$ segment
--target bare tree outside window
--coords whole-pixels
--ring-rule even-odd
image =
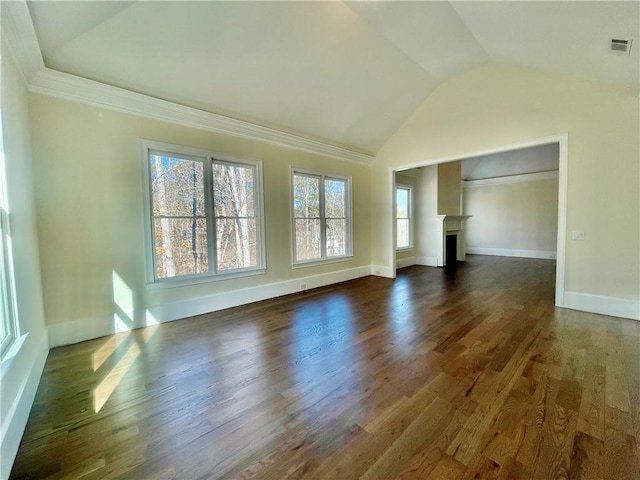
[[[293,180],[294,188],[294,209],[296,240],[296,261],[312,260],[321,258],[321,238],[320,231],[321,227],[320,206],[320,179],[305,175],[295,175]]]
[[[154,248],[154,279],[168,279],[181,276],[212,275],[240,270],[262,268],[264,262],[262,258],[261,207],[258,198],[258,162],[220,161],[212,157],[195,157],[164,153],[149,150],[148,165],[151,222],[150,227]]]
[[[347,190],[347,184],[345,180],[328,179],[324,179],[325,201],[326,235],[326,257],[344,256],[347,252],[347,204],[346,200]]]
[[[151,164],[153,211],[156,253],[156,268],[158,278],[166,278],[183,275],[193,275],[208,271],[207,236],[203,181],[203,162],[158,155],[151,155]]]
[[[214,202],[214,212],[216,221],[217,263],[217,268],[221,270],[238,269],[256,266],[258,262],[257,249],[257,221],[255,211],[254,173],[252,168],[243,166],[219,163],[214,163],[213,168]]]
[[[323,175],[300,172],[293,172],[293,194],[295,257],[295,263],[301,263],[345,256],[350,254],[349,233],[348,180],[328,177]]]

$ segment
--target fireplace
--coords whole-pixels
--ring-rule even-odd
[[[457,252],[458,234],[447,233],[445,237],[445,263],[444,267],[447,272],[455,272],[456,267],[458,258]]]
[[[438,249],[437,266],[442,267],[448,266],[455,268],[455,261],[464,261],[466,255],[465,251],[464,228],[466,220],[472,216],[468,215],[456,216],[454,215],[437,215],[438,218],[441,222],[441,228],[438,237],[440,244]]]

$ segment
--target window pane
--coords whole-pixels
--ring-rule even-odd
[[[410,231],[409,226],[410,224],[409,219],[402,219],[398,218],[397,221],[397,248],[407,247],[411,246],[410,245]]]
[[[214,208],[215,216],[220,217],[255,217],[254,192],[254,171],[252,167],[213,163],[213,170],[214,200]]]
[[[12,333],[11,328],[12,315],[11,312],[11,303],[9,286],[7,281],[9,273],[8,268],[8,262],[6,262],[5,237],[4,231],[2,231],[0,237],[0,315],[0,354],[2,354],[2,348],[8,340]]]
[[[327,179],[324,183],[325,189],[325,214],[326,218],[345,218],[346,204],[346,181],[342,180]]]
[[[320,219],[295,219],[296,251],[296,261],[312,260],[321,258],[320,231]]]
[[[346,219],[327,219],[326,224],[326,249],[327,257],[342,256],[347,254],[347,223]]]
[[[258,266],[257,239],[257,223],[255,219],[217,219],[216,227],[217,229],[217,266],[218,270],[229,270],[253,267]]]
[[[319,188],[320,182],[319,178],[302,175],[294,175],[293,183],[294,193],[294,216],[297,218],[319,218],[320,214],[320,201]]]
[[[205,212],[203,184],[203,162],[188,160],[172,157],[156,155],[150,155],[153,212],[153,216],[204,216]]]
[[[208,272],[207,235],[205,219],[173,219],[163,218],[154,220],[154,233],[155,234],[157,278],[167,278],[184,275],[190,275]]]
[[[409,192],[407,189],[399,188],[396,190],[397,212],[397,218],[409,218]]]

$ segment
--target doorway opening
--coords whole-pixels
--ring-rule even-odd
[[[539,258],[556,258],[555,306],[564,306],[564,284],[566,229],[566,213],[568,158],[568,134],[561,134],[503,146],[487,150],[434,159],[417,164],[405,165],[390,169],[391,192],[396,192],[396,184],[410,183],[412,174],[416,177],[431,175],[428,179],[419,179],[428,186],[430,182],[437,187],[438,177],[433,175],[434,167],[440,168],[457,163],[468,167],[475,158],[484,160],[475,173],[474,185],[497,184],[529,180],[557,178],[557,204],[557,214],[555,239],[546,238],[546,247],[536,250],[481,249],[471,248],[468,253]],[[429,254],[427,246],[421,251],[420,238],[421,232],[417,231],[414,235],[414,257],[410,256],[411,252],[396,249],[398,219],[394,217],[392,232],[392,271],[395,277],[396,269],[412,264],[432,266],[440,266],[436,257]],[[431,218],[431,214],[438,217],[438,208],[447,208],[461,216],[466,215],[462,192],[463,188],[462,172],[460,173],[458,193],[449,194],[449,198],[435,198],[430,206],[431,211],[426,218]],[[532,151],[546,152],[546,160],[539,165],[532,165],[530,159]],[[467,232],[462,231],[456,245],[461,244],[464,253]],[[417,215],[414,228],[420,229],[430,220],[422,221]],[[523,224],[513,225],[509,234],[518,234]],[[394,205],[393,212],[396,212],[396,198],[393,194]],[[419,205],[414,209],[414,213],[424,206]],[[441,245],[444,255],[446,252],[445,245]],[[457,197],[459,205],[454,205]],[[444,237],[440,243],[448,241]],[[457,166],[459,173],[463,168]]]

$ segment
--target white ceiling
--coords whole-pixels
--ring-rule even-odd
[[[559,171],[559,143],[551,143],[541,145],[502,152],[472,157],[461,160],[461,180],[467,181],[471,180],[490,179],[508,176],[514,176],[533,173]],[[419,175],[421,167],[400,171],[400,174],[414,177]]]
[[[46,67],[170,101],[316,139],[366,153],[375,153],[440,83],[491,61],[513,64],[638,88],[639,80],[640,2],[255,2],[151,1],[133,2],[44,2],[29,2],[29,8]],[[611,56],[606,49],[611,38],[633,38],[635,43],[630,57]]]
[[[474,180],[549,171],[555,171],[559,169],[559,143],[552,143],[543,145],[465,159],[461,163],[461,180]]]

